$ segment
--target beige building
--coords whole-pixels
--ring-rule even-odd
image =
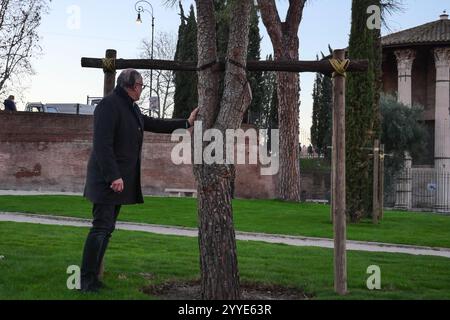
[[[418,159],[407,158],[405,174],[398,184],[396,194],[395,207],[405,209],[415,208],[427,205],[436,211],[450,212],[450,24],[449,15],[444,12],[438,20],[382,37],[383,53],[383,91],[397,96],[399,101],[407,105],[420,104],[425,108],[423,120],[426,125],[430,134],[430,141],[428,141],[428,152]],[[418,181],[418,176],[423,177],[422,181]]]

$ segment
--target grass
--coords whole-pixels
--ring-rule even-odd
[[[106,270],[104,279],[109,288],[102,291],[98,294],[84,294],[66,289],[67,276],[66,270],[69,265],[79,265],[83,244],[89,229],[85,228],[39,225],[24,223],[0,222],[0,255],[5,256],[0,261],[0,299],[156,299],[143,293],[139,290],[146,285],[174,279],[187,280],[199,278],[198,246],[197,239],[158,235],[118,230],[114,234],[105,258]],[[333,269],[332,250],[328,249],[247,242],[238,241],[238,256],[241,281],[253,281],[262,283],[295,286],[315,295],[314,299],[450,299],[450,259],[435,257],[415,256],[400,254],[357,252],[348,252],[348,279],[349,295],[340,298],[333,291]],[[369,276],[366,272],[368,265],[378,265],[381,269],[381,282],[382,290],[371,291],[366,288],[366,281]]]
[[[333,229],[329,217],[330,207],[326,205],[306,203],[287,203],[275,200],[233,200],[234,219],[236,230],[242,231],[333,238]],[[358,224],[349,224],[347,230],[347,238],[351,240],[373,241],[391,243],[441,247],[450,247],[450,217],[431,213],[420,213],[387,211],[383,221],[378,225],[373,225],[368,219]],[[188,198],[173,198],[145,197],[145,204],[128,206],[123,206],[118,220],[125,221],[191,227],[197,227],[197,208],[196,199]],[[0,211],[23,212],[68,216],[83,218],[91,218],[91,204],[83,198],[78,196],[0,196]]]

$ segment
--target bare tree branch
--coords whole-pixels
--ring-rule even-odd
[[[273,0],[258,0],[258,5],[261,13],[261,17],[264,24],[271,39],[274,48],[282,47],[282,40],[283,36],[282,25],[276,6],[275,1]]]
[[[298,33],[299,26],[302,19],[303,10],[306,2],[306,0],[289,0],[290,4],[288,10],[286,18],[286,25],[290,32],[294,34]]]
[[[14,0],[0,0],[0,65],[0,94],[4,93],[8,84],[15,86],[14,79],[19,79],[26,75],[32,74],[33,72],[30,61],[32,57],[40,53],[41,49],[38,44],[39,38],[37,31],[41,21],[41,15],[47,12],[49,0],[28,0],[24,1]]]

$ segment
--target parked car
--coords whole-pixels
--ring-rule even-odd
[[[93,115],[96,105],[92,105],[75,103],[54,103],[44,104],[40,102],[34,102],[28,103],[25,107],[25,111],[30,112],[58,113],[70,114]]]
[[[90,105],[96,105],[104,98],[102,97],[95,97],[87,96],[87,104]]]

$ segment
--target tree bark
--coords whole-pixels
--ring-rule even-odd
[[[199,244],[200,250],[201,281],[202,299],[217,300],[240,299],[240,289],[235,236],[232,209],[232,180],[234,176],[234,166],[225,164],[196,164],[194,168],[194,174],[198,183]],[[251,94],[249,94],[245,68],[248,40],[248,35],[251,0],[233,1],[233,10],[228,47],[227,58],[240,64],[243,68],[229,62],[226,66],[223,97],[219,107],[218,99],[219,75],[217,71],[217,65],[199,71],[198,91],[200,112],[198,120],[203,120],[203,129],[214,127],[224,134],[226,129],[235,129],[240,126],[243,114],[251,101]],[[201,67],[217,60],[217,56],[214,11],[212,0],[197,0],[198,32],[198,66]]]
[[[278,176],[278,198],[290,201],[300,201],[300,174],[298,145],[299,141],[299,77],[298,73],[277,72],[277,93],[279,104],[278,112],[279,117],[280,157],[280,170]],[[291,0],[285,22],[281,22],[274,0],[258,0],[259,5],[263,22],[268,32],[272,42],[274,50],[275,61],[289,61],[298,60],[299,56],[299,46],[298,31],[302,16],[303,9],[306,0]]]

